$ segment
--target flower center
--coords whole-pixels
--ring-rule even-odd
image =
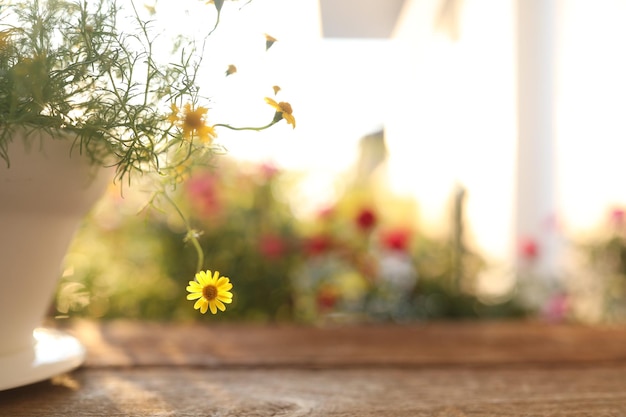
[[[185,116],[184,124],[189,128],[194,130],[198,130],[203,127],[204,123],[202,119],[202,115],[201,113],[196,111],[188,112]]]
[[[216,287],[212,285],[208,285],[203,288],[202,293],[203,297],[208,300],[212,300],[216,298],[218,294],[218,291]]]
[[[282,112],[286,113],[290,115],[292,114],[292,108],[289,102],[280,102],[278,104],[282,111]]]

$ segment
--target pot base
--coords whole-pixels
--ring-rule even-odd
[[[86,351],[83,345],[74,337],[59,330],[44,328],[38,328],[33,332],[34,344],[27,349],[6,355],[0,357],[0,390],[5,390],[45,380],[54,376],[71,370],[81,365],[85,359]]]

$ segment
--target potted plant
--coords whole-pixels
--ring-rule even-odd
[[[289,103],[265,99],[272,108],[266,125],[258,127],[238,127],[225,123],[209,123],[210,91],[204,91],[202,63],[208,39],[217,28],[224,5],[224,0],[177,2],[177,8],[189,7],[206,14],[202,27],[184,27],[185,33],[172,34],[168,29],[168,13],[160,14],[156,4],[149,6],[132,1],[98,0],[0,0],[0,190],[0,365],[0,389],[23,385],[78,366],[85,355],[82,346],[67,334],[39,328],[52,298],[65,252],[80,222],[108,184],[115,181],[131,187],[138,181],[152,187],[152,202],[163,201],[184,218],[184,214],[167,195],[195,164],[207,164],[219,148],[215,140],[220,129],[245,130],[263,130],[283,120],[296,127]],[[214,271],[207,273],[197,238],[198,234],[187,221],[187,238],[198,251],[197,275],[188,282],[189,297],[202,312],[222,310],[232,297],[230,281]],[[230,65],[225,75],[231,75],[236,68]],[[268,36],[266,49],[275,40]]]

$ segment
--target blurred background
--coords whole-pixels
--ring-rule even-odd
[[[265,96],[274,97],[273,86],[281,86],[276,100],[292,103],[297,128],[281,123],[264,132],[217,132],[226,154],[217,156],[214,166],[195,169],[173,197],[192,214],[191,223],[200,231],[208,269],[216,269],[233,280],[234,303],[218,320],[325,322],[531,317],[555,321],[600,322],[626,319],[626,251],[624,211],[626,204],[621,165],[625,153],[626,59],[619,51],[626,34],[626,2],[617,0],[255,0],[225,3],[220,29],[210,38],[206,80],[213,79],[232,63],[238,70],[217,85],[207,82],[207,92],[215,106],[208,119],[238,125],[267,124]],[[113,186],[82,226],[70,250],[51,316],[59,317],[125,317],[160,320],[214,320],[199,314],[185,298],[185,284],[194,276],[195,253],[185,240],[184,224],[154,208],[143,211],[147,198],[138,185],[123,191]],[[172,9],[172,19],[202,18],[186,11]],[[265,33],[278,40],[265,51]]]

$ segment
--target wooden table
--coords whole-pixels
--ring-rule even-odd
[[[225,324],[210,320],[205,324],[166,324],[135,322],[106,322],[74,321],[63,326],[86,344],[89,353],[85,365],[68,374],[28,386],[0,392],[0,416],[12,416],[377,416],[500,416],[592,416],[597,417],[626,416],[626,326],[553,325],[535,322],[458,322],[312,327],[285,325]]]

